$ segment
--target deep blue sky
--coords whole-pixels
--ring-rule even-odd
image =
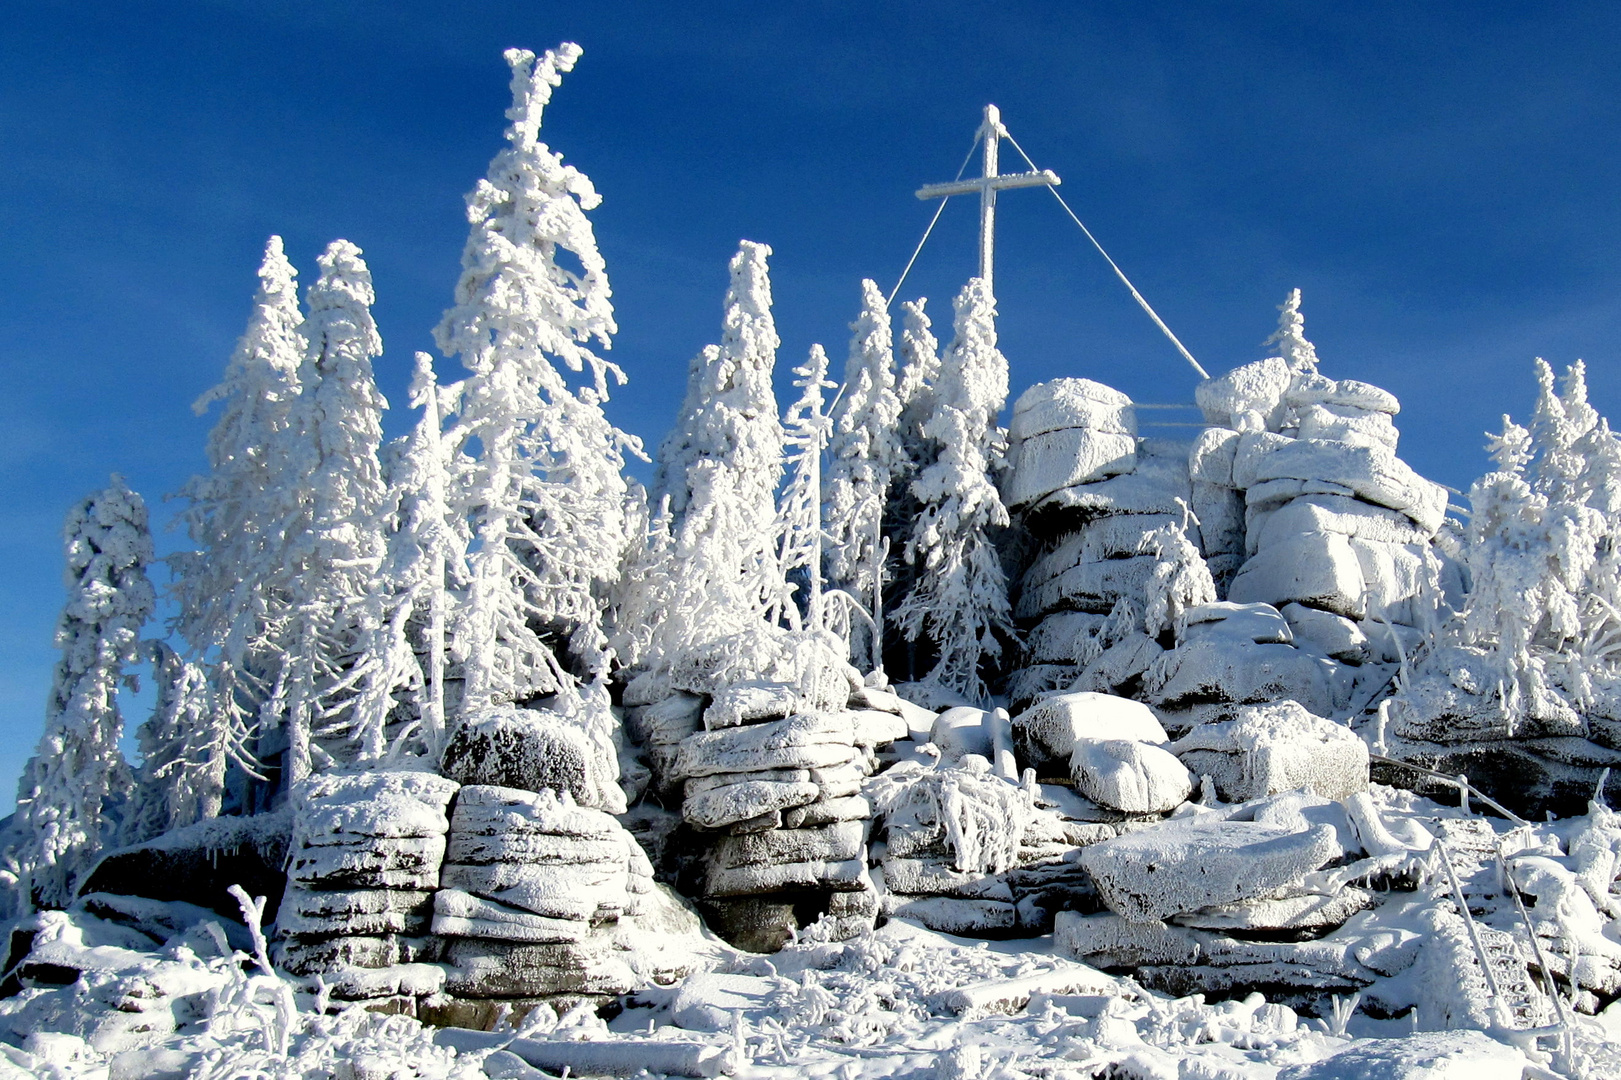
[[[11,407],[0,440],[0,809],[40,729],[61,588],[60,520],[71,503],[118,469],[167,518],[162,498],[200,467],[208,419],[193,418],[188,404],[216,381],[244,321],[265,236],[278,231],[308,284],[321,246],[340,235],[362,246],[378,284],[384,393],[401,404],[408,366],[449,300],[465,232],[461,200],[499,146],[508,81],[500,50],[578,41],[586,53],[549,108],[542,137],[593,178],[605,201],[594,217],[622,328],[613,354],[632,378],[610,407],[617,423],[655,444],[673,417],[689,355],[717,336],[726,262],[740,237],[769,243],[786,362],[818,340],[841,362],[863,275],[891,286],[931,212],[912,190],[952,176],[988,100],[1039,164],[1062,174],[1066,197],[1196,355],[1214,373],[1255,358],[1287,290],[1298,285],[1325,373],[1382,384],[1402,398],[1403,454],[1425,474],[1461,489],[1484,467],[1481,432],[1531,402],[1530,358],[1588,359],[1595,400],[1611,416],[1621,401],[1620,9],[1602,4],[718,3],[56,2],[11,3],[0,28],[0,342]],[[1149,401],[1190,400],[1193,377],[1044,192],[1014,192],[1001,203],[997,289],[1014,390],[1055,375],[1087,375]],[[949,299],[973,269],[973,210],[954,201],[907,287],[949,324]]]

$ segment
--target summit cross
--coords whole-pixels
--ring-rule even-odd
[[[1001,122],[999,110],[995,105],[986,105],[983,122],[975,137],[984,139],[982,177],[924,186],[915,193],[918,198],[924,200],[976,193],[980,195],[980,276],[994,295],[992,284],[994,244],[994,217],[997,190],[1038,186],[1055,187],[1061,183],[1060,178],[1050,170],[1000,175],[998,169],[998,149],[1000,140],[1008,134]]]

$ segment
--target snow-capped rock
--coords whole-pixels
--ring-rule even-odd
[[[1208,824],[1196,822],[1170,823],[1129,833],[1085,848],[1080,857],[1109,909],[1134,922],[1144,922],[1273,893],[1341,855],[1333,830],[1325,825],[1301,833],[1255,822],[1225,821]]]
[[[1071,775],[1079,793],[1102,806],[1130,814],[1151,814],[1168,812],[1186,801],[1192,790],[1193,778],[1183,764],[1167,750],[1153,743],[1123,739],[1106,740],[1078,740],[1074,745],[1070,760]]]
[[[548,790],[567,793],[579,806],[621,808],[615,805],[618,788],[612,767],[582,725],[560,714],[545,710],[505,707],[487,709],[465,718],[453,731],[441,758],[444,772],[465,785],[481,785],[537,791]],[[621,792],[616,802],[624,802]]]
[[[1239,802],[1305,787],[1326,798],[1339,799],[1368,788],[1368,747],[1348,728],[1313,714],[1296,701],[1282,701],[1267,705],[1251,705],[1234,708],[1233,719],[1201,724],[1170,748],[1195,774],[1211,776],[1219,796],[1228,802]]]

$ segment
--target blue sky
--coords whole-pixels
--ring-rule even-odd
[[[1484,468],[1481,432],[1531,402],[1530,358],[1587,359],[1595,401],[1609,416],[1621,411],[1621,67],[1621,10],[1603,4],[705,3],[120,2],[59,4],[21,0],[0,24],[0,346],[12,411],[0,432],[0,813],[39,732],[61,599],[59,522],[72,502],[120,470],[166,520],[164,497],[200,467],[208,420],[192,417],[188,404],[216,381],[244,321],[265,236],[279,232],[308,283],[320,248],[340,235],[362,246],[377,281],[383,391],[402,407],[409,364],[449,301],[465,231],[461,200],[499,146],[508,88],[502,48],[579,41],[586,53],[549,108],[542,137],[593,178],[605,201],[594,217],[622,328],[612,355],[632,378],[610,406],[619,425],[655,443],[672,420],[689,356],[718,333],[726,261],[741,237],[770,243],[785,371],[817,340],[841,363],[864,275],[891,287],[930,215],[914,188],[952,177],[988,100],[1039,165],[1061,173],[1065,197],[1212,373],[1257,358],[1287,289],[1298,286],[1326,374],[1375,382],[1402,398],[1403,455],[1423,473],[1460,489]],[[1145,401],[1190,401],[1193,376],[1044,192],[1008,194],[1000,208],[997,289],[1014,390],[1059,374],[1099,378]],[[972,206],[952,203],[902,295],[928,294],[939,323],[974,264]]]

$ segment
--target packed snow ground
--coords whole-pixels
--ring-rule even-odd
[[[0,1044],[0,1076],[76,1080],[443,1077],[539,1080],[544,1075],[672,1076],[1031,1078],[1115,1077],[1136,1080],[1323,1080],[1354,1077],[1621,1078],[1621,1005],[1593,1017],[1554,1007],[1537,987],[1484,1031],[1458,1027],[1481,1002],[1468,956],[1455,968],[1413,963],[1367,990],[1366,998],[1419,1003],[1405,1015],[1380,1020],[1360,1010],[1361,996],[1331,998],[1322,1017],[1306,1017],[1257,993],[1224,1002],[1159,994],[1066,956],[1064,923],[1056,936],[988,942],[936,933],[901,917],[847,942],[826,941],[818,924],[774,956],[740,952],[705,934],[665,961],[691,969],[683,978],[622,996],[601,1013],[584,1005],[560,1017],[545,1005],[493,1032],[427,1028],[413,1019],[334,1004],[324,983],[272,974],[259,932],[189,905],[101,895],[33,918],[32,987],[0,1003],[0,1030],[21,1047]],[[1471,829],[1509,843],[1511,873],[1539,902],[1530,918],[1549,949],[1621,965],[1620,920],[1582,899],[1579,881],[1613,875],[1621,834],[1616,815],[1597,805],[1588,817],[1520,828],[1376,785],[1371,794],[1391,837],[1458,836]],[[1389,893],[1360,932],[1416,941],[1435,934],[1437,916],[1458,922],[1449,879],[1431,851],[1416,891]],[[1520,914],[1460,845],[1450,844],[1449,860],[1483,932],[1525,937]],[[45,986],[49,966],[84,975],[67,985]],[[1558,910],[1559,927],[1537,924]]]

